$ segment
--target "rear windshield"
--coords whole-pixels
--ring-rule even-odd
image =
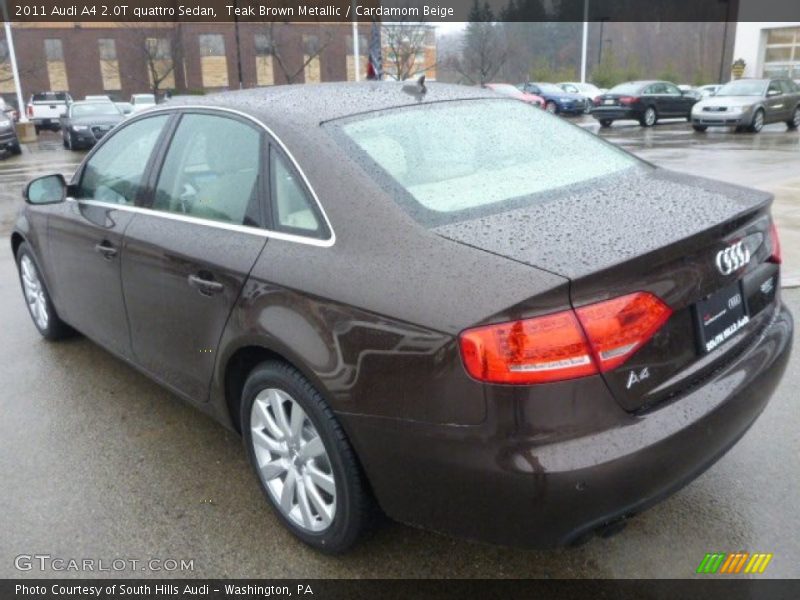
[[[485,100],[434,103],[362,115],[329,124],[342,133],[336,136],[373,177],[417,219],[432,226],[510,209],[545,200],[551,191],[617,173],[643,164],[638,159],[579,127],[517,100]]]
[[[629,82],[625,83],[619,84],[610,89],[608,93],[617,94],[637,94],[643,88],[642,84],[638,83]]]
[[[35,93],[32,98],[33,102],[66,102],[67,97],[65,93]]]

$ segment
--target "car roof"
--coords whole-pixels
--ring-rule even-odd
[[[264,121],[272,125],[278,123],[299,126],[317,125],[323,122],[386,109],[430,103],[487,98],[497,100],[497,95],[490,90],[477,87],[450,84],[426,83],[426,94],[419,94],[416,82],[411,81],[401,82],[376,81],[372,82],[345,82],[275,86],[212,94],[204,96],[184,96],[172,99],[166,106],[173,108],[189,105],[217,107],[235,110]]]

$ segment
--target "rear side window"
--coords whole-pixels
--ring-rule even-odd
[[[77,196],[82,199],[91,199],[111,203],[132,205],[139,191],[149,158],[168,119],[168,115],[159,115],[132,123],[113,134],[88,160],[82,175]]]
[[[311,199],[295,173],[289,166],[283,156],[273,149],[270,154],[270,168],[272,183],[271,195],[274,225],[277,230],[304,235],[311,235],[315,237],[322,237],[325,232],[315,207],[315,202]]]
[[[158,179],[153,209],[239,225],[258,226],[263,224],[258,188],[258,182],[261,160],[261,134],[256,128],[231,117],[204,114],[188,114],[183,116],[173,137]]]
[[[536,202],[549,194],[536,195],[626,170],[642,163],[627,153],[605,142],[593,134],[521,102],[503,99],[487,100],[435,103],[369,114],[332,124],[341,129],[340,140],[361,164],[417,219],[427,224],[436,225]]]

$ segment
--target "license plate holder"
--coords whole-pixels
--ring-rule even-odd
[[[612,99],[605,99],[603,103],[605,105],[612,105],[616,102]]]
[[[740,280],[717,291],[694,305],[696,336],[699,354],[707,354],[723,344],[750,321],[743,290]]]

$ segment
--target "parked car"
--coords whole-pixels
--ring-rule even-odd
[[[16,126],[12,118],[5,112],[0,112],[0,149],[2,149],[13,154],[22,154],[21,146],[16,131]]]
[[[623,520],[681,488],[720,458],[743,435],[765,407],[788,363],[794,323],[779,293],[781,255],[768,193],[661,170],[594,135],[521,102],[479,88],[431,83],[412,94],[405,83],[292,85],[224,93],[172,103],[132,116],[99,142],[67,183],[60,174],[32,180],[10,240],[33,325],[50,341],[76,329],[242,435],[249,462],[276,517],[303,542],[327,552],[342,552],[360,536],[375,505],[402,522],[499,543],[544,546],[567,544],[598,530],[609,533]]]
[[[125,118],[113,102],[105,101],[80,101],[71,104],[66,115],[61,120],[62,138],[64,147],[73,150],[91,147],[115,126]]]
[[[703,132],[709,127],[734,127],[739,131],[746,130],[759,133],[765,124],[780,122],[785,122],[790,129],[797,129],[800,125],[800,86],[788,78],[778,79],[741,79],[732,81],[721,87],[713,97],[706,98],[696,104],[692,110],[691,120],[694,131]]]
[[[36,133],[38,133],[43,129],[48,129],[54,131],[58,131],[60,127],[60,118],[65,114],[72,100],[69,94],[64,92],[41,92],[32,94],[27,106],[27,116],[30,121],[34,123]]]
[[[17,109],[13,106],[8,103],[0,96],[0,117],[2,117],[4,113],[12,122],[16,123],[19,118],[19,113]]]
[[[571,82],[564,82],[556,84],[566,92],[581,95],[586,101],[586,105],[584,112],[590,112],[593,105],[593,100],[607,91],[607,90],[599,88],[593,84],[589,83]]]
[[[534,94],[526,93],[521,91],[516,87],[510,84],[496,83],[486,83],[484,87],[505,95],[515,98],[533,105],[539,108],[544,108],[545,103],[543,98]]]
[[[135,111],[133,105],[129,102],[115,102],[115,104],[122,114],[126,116],[131,114]]]
[[[675,84],[664,81],[633,81],[617,85],[596,99],[591,113],[600,123],[601,127],[608,127],[616,120],[630,119],[638,120],[642,127],[652,127],[660,118],[690,118],[691,108],[698,100],[695,96],[682,93]]]
[[[555,84],[547,83],[528,82],[516,86],[523,92],[534,94],[543,98],[545,102],[545,110],[554,114],[579,114],[585,112],[587,101],[580,93],[570,93],[565,91]]]
[[[134,112],[138,112],[145,109],[150,108],[156,105],[156,100],[154,94],[132,94],[130,101],[134,108]]]
[[[677,86],[680,91],[686,96],[690,96],[695,98],[698,100],[702,98],[702,94],[699,89],[691,85],[687,84],[681,84]]]
[[[705,98],[710,96],[714,96],[717,92],[722,86],[722,84],[707,84],[709,85],[704,85],[697,88],[700,93],[702,98]]]

